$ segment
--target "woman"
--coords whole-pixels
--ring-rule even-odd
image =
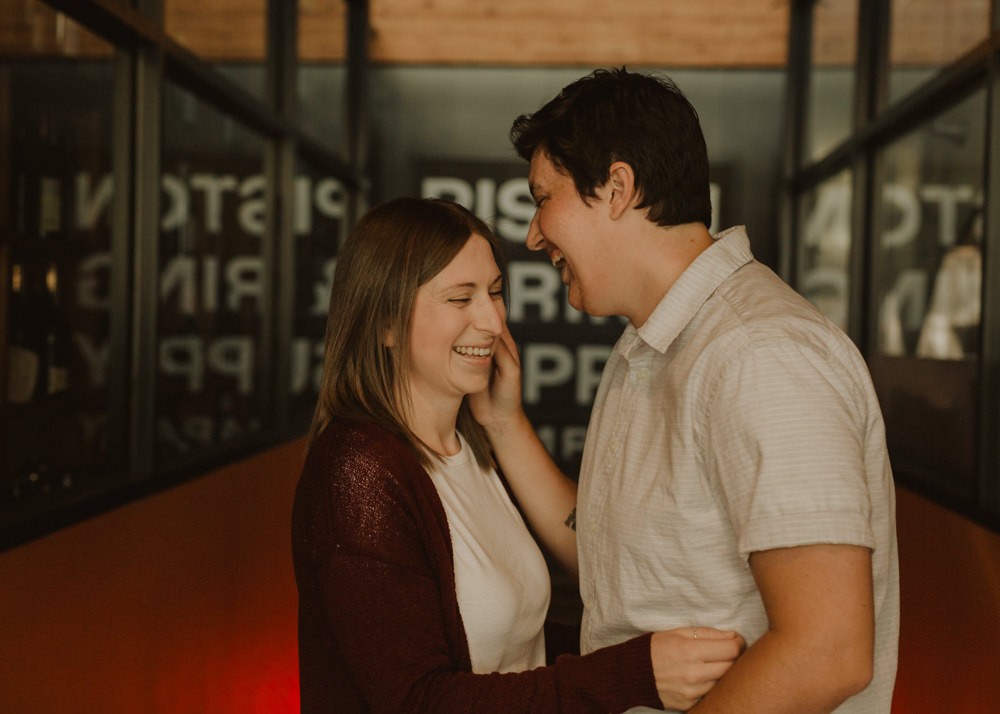
[[[303,712],[554,712],[621,711],[637,705],[688,707],[726,670],[740,650],[737,635],[705,629],[647,635],[582,657],[565,655],[546,668],[543,628],[550,590],[546,563],[495,470],[484,431],[472,416],[466,397],[489,389],[494,355],[505,329],[504,285],[496,239],[486,225],[458,205],[438,200],[398,199],[368,212],[340,254],[330,302],[323,380],[293,514],[293,548],[299,596],[299,653]]]

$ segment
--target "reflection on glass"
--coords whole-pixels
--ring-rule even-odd
[[[849,303],[849,265],[851,246],[851,173],[846,169],[803,197],[803,234],[800,242],[798,291],[816,305],[822,313],[846,331],[848,327]]]
[[[163,0],[164,27],[170,37],[206,61],[211,63],[224,75],[258,98],[267,100],[264,65],[267,43],[267,0],[241,0],[237,2],[206,2],[202,0]]]
[[[290,393],[292,415],[310,415],[315,407],[322,368],[326,320],[339,240],[343,227],[346,195],[340,181],[315,168],[305,161],[300,161],[297,169],[293,214],[293,227],[295,238],[294,304]]]
[[[0,36],[16,51],[0,62],[0,285],[0,299],[0,370],[0,526],[7,526],[104,488],[109,477],[109,355],[110,333],[109,271],[111,176],[112,49],[71,21],[39,3],[0,1]]]
[[[987,38],[990,25],[990,0],[963,0],[959,2],[942,2],[938,0],[892,0],[890,39],[889,102],[897,100],[931,77],[940,69]]]
[[[839,142],[847,137],[852,128],[852,118],[856,53],[858,0],[823,0],[814,5],[812,29],[811,70],[809,85],[809,103],[806,158],[817,159],[825,155]]]
[[[886,355],[913,355],[943,359],[960,359],[978,353],[980,307],[982,220],[982,183],[985,136],[985,95],[982,91],[891,146],[883,155],[882,222],[880,239],[879,312],[879,350]]]
[[[881,157],[883,171],[874,294],[878,343],[871,370],[884,412],[889,446],[896,468],[964,497],[976,494],[978,415],[982,396],[978,358],[979,353],[983,176],[986,106],[985,91],[981,91],[889,146]]]
[[[333,2],[299,3],[298,34],[299,67],[298,72],[298,110],[302,125],[306,132],[335,151],[343,152],[347,145],[345,125],[346,99],[346,69],[344,63],[346,48],[347,1],[335,0]]]
[[[937,270],[928,310],[922,324],[915,352],[918,357],[942,359],[960,359],[977,353],[979,348],[978,340],[981,311],[982,267],[981,247],[982,241],[982,222],[980,214],[969,218],[969,226],[963,232],[958,243],[946,251]]]
[[[261,428],[262,416],[259,360],[261,325],[262,241],[266,228],[265,180],[262,174],[263,140],[241,125],[173,85],[168,85],[164,101],[162,204],[159,272],[158,365],[156,413],[161,466]]]

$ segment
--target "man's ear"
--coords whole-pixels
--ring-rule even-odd
[[[638,202],[638,197],[636,189],[632,167],[627,163],[622,161],[616,161],[611,164],[609,171],[609,177],[606,187],[608,193],[612,219],[617,220]]]

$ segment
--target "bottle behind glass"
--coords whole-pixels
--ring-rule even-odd
[[[46,272],[45,287],[44,324],[45,328],[43,357],[44,369],[43,380],[39,380],[39,390],[49,397],[65,392],[69,388],[70,378],[70,339],[68,323],[59,292],[59,273],[56,263],[50,263]]]
[[[9,320],[10,329],[7,354],[8,370],[7,401],[12,404],[26,404],[32,401],[38,389],[41,366],[41,347],[39,343],[37,325],[37,316],[32,316],[32,300],[27,270],[19,262],[12,265],[11,282],[11,294]]]

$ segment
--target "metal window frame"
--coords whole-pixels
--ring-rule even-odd
[[[788,94],[786,112],[789,122],[785,152],[785,183],[782,193],[783,219],[781,223],[782,273],[794,285],[798,275],[796,238],[800,229],[797,210],[805,193],[848,167],[852,172],[850,291],[849,333],[864,354],[870,356],[877,339],[871,276],[878,260],[876,238],[880,206],[875,194],[879,186],[880,152],[898,138],[985,86],[987,94],[987,127],[984,187],[985,206],[982,333],[980,363],[981,396],[979,407],[978,499],[961,501],[925,483],[903,480],[906,486],[980,524],[1000,533],[1000,314],[1000,0],[992,0],[990,32],[987,38],[941,69],[933,77],[891,105],[887,104],[891,7],[891,0],[858,0],[858,52],[855,73],[855,113],[852,133],[820,159],[803,163],[809,74],[812,9],[818,0],[794,0],[791,9]]]
[[[266,98],[260,98],[240,87],[207,62],[168,36],[163,27],[163,0],[135,0],[131,6],[108,0],[39,0],[115,46],[114,75],[112,169],[116,190],[111,207],[112,297],[110,370],[129,377],[109,384],[112,471],[127,476],[117,486],[73,506],[58,507],[14,528],[0,529],[0,551],[187,480],[302,434],[303,426],[289,412],[289,380],[294,300],[294,243],[292,208],[296,155],[308,155],[311,163],[340,181],[348,195],[350,226],[367,193],[367,68],[368,0],[342,0],[347,8],[347,93],[348,157],[308,135],[298,122],[296,103],[298,0],[267,0]],[[178,466],[163,470],[156,464],[156,389],[162,98],[168,80],[261,135],[266,143],[264,165],[267,188],[268,222],[260,256],[267,267],[262,278],[260,361],[258,389],[262,395],[262,431],[203,452]]]

